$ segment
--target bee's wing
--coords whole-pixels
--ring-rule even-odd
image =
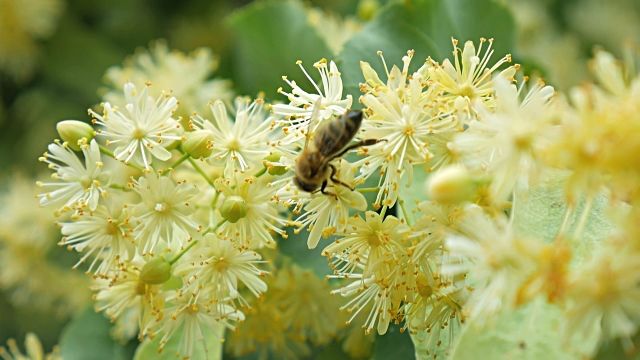
[[[304,148],[306,149],[309,144],[311,139],[313,135],[313,130],[317,127],[319,120],[320,109],[321,103],[321,98],[317,98],[319,99],[314,103],[312,112],[307,128],[305,132],[305,141]]]

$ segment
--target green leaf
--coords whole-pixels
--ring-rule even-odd
[[[517,232],[548,242],[552,241],[556,236],[561,226],[567,206],[564,191],[566,178],[560,174],[555,177],[531,188],[525,193],[517,193],[513,209],[514,227]],[[609,201],[605,195],[599,194],[594,200],[581,238],[574,243],[574,262],[579,261],[592,249],[593,245],[604,239],[613,229],[613,225],[606,215],[606,211]],[[586,200],[582,199],[577,205],[572,215],[569,219],[568,234],[572,233],[580,222],[580,218],[584,209]]]
[[[273,97],[276,89],[284,84],[280,76],[287,75],[289,79],[297,81],[301,86],[310,85],[296,64],[296,60],[302,60],[311,74],[316,71],[310,66],[319,59],[330,57],[332,53],[308,21],[303,5],[298,1],[257,1],[229,16],[228,23],[235,35],[234,41],[235,45],[234,54],[235,78],[239,93],[256,94],[261,91],[265,91],[268,97]]]
[[[377,335],[374,345],[372,360],[400,359],[407,360],[416,358],[414,347],[408,332],[401,332],[399,325],[391,325],[385,335]]]
[[[502,314],[489,323],[481,324],[472,322],[468,323],[460,335],[456,346],[453,350],[450,359],[456,360],[477,359],[481,353],[482,358],[493,359],[520,359],[524,360],[547,359],[565,360],[582,358],[575,348],[566,343],[562,336],[558,336],[562,318],[559,308],[540,300],[534,302],[523,308]]]
[[[62,357],[66,360],[85,360],[89,359],[94,360],[126,360],[131,358],[131,355],[126,347],[119,344],[110,336],[111,324],[102,314],[96,313],[92,308],[88,308],[69,323],[62,333],[60,341],[60,348]]]
[[[163,336],[157,336],[153,341],[147,340],[140,344],[133,358],[135,360],[174,360],[180,358],[177,354],[179,354],[178,350],[182,333],[177,331],[168,342],[161,353],[158,353],[159,343]],[[205,339],[202,341],[196,341],[193,345],[193,353],[190,359],[197,359],[218,360],[222,359],[223,340],[225,328],[221,324],[212,330],[205,328],[203,332]]]

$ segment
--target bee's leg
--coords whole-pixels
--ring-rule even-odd
[[[328,183],[325,179],[322,184],[320,190],[321,193],[325,195],[330,195],[335,197],[337,201],[337,195],[331,192],[326,191],[326,188]]]
[[[340,153],[339,153],[331,157],[331,160],[342,156],[347,153],[347,152],[360,147],[370,146],[383,141],[387,141],[387,139],[365,139],[344,148]]]
[[[356,189],[347,184],[341,181],[335,177],[337,171],[336,167],[332,164],[328,164],[331,170],[330,178],[332,182],[344,186],[348,188],[352,191],[356,191],[354,190]]]

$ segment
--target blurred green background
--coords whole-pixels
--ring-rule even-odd
[[[438,58],[450,55],[450,29],[434,21],[438,14],[411,13],[411,9],[428,9],[424,1],[343,0],[313,1],[215,1],[199,0],[179,1],[157,0],[0,0],[0,165],[3,170],[0,187],[4,194],[0,207],[7,218],[22,212],[27,219],[32,214],[26,204],[17,212],[20,200],[9,201],[9,184],[17,172],[25,175],[29,181],[47,170],[36,159],[55,136],[55,123],[65,119],[88,120],[86,109],[100,103],[100,89],[105,87],[104,74],[109,67],[121,65],[127,56],[159,39],[165,39],[171,49],[190,51],[202,46],[210,48],[220,61],[214,77],[231,80],[236,93],[254,96],[262,90],[269,99],[278,99],[275,89],[282,85],[281,76],[286,74],[293,78],[300,76],[294,60],[302,59],[308,64],[322,57],[335,58],[346,66],[353,66],[361,53],[375,59],[374,48],[387,40],[399,49],[383,49],[392,62],[398,62],[394,55],[407,51],[402,46],[415,47],[418,54]],[[538,73],[558,88],[567,89],[586,79],[588,60],[595,45],[619,54],[626,44],[640,43],[640,0],[484,0],[479,2],[454,0],[444,6],[449,13],[456,12],[458,24],[481,29],[494,29],[497,34],[497,58],[507,51],[530,72]],[[26,332],[35,330],[47,349],[58,343],[62,332],[71,315],[83,309],[63,308],[46,297],[35,306],[36,293],[17,294],[15,286],[0,288],[0,345],[10,338],[23,339]],[[56,246],[58,228],[44,224],[45,231],[23,235],[43,238],[50,244],[36,261],[46,261],[61,270],[56,285],[62,293],[82,282],[80,270],[62,280],[75,260],[74,255]],[[420,29],[433,37],[433,44],[423,46],[384,20],[411,14],[407,22],[417,26],[430,17],[432,22]],[[5,224],[0,218],[0,254],[8,248],[5,239],[15,235],[17,223]],[[346,91],[354,91],[360,75],[344,74]],[[342,52],[332,39],[353,34],[354,38],[346,43]],[[324,24],[328,16],[341,20],[337,32]],[[0,272],[6,272],[10,264],[0,256]],[[457,34],[477,33],[475,29],[458,29]],[[493,7],[485,12],[477,9],[490,2]],[[314,254],[316,263],[321,256]],[[347,30],[345,19],[351,24]],[[308,13],[313,8],[320,12]]]

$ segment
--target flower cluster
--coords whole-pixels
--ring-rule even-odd
[[[570,101],[539,80],[531,81],[507,55],[494,60],[493,39],[481,39],[479,43],[453,41],[453,58],[438,62],[428,57],[412,72],[413,51],[408,51],[399,65],[388,66],[381,52],[382,75],[368,62],[361,62],[360,106],[344,91],[340,72],[335,62],[323,58],[314,64],[320,84],[297,62],[310,84],[299,84],[285,77],[287,103],[275,104],[239,97],[229,104],[210,94],[208,105],[188,102],[189,117],[178,107],[204,84],[189,84],[189,91],[158,90],[150,83],[122,83],[122,91],[105,97],[101,111],[89,110],[93,126],[77,121],[63,121],[57,126],[61,139],[53,142],[41,159],[53,172],[51,181],[38,183],[46,190],[39,196],[41,205],[53,207],[64,236],[61,243],[83,254],[78,265],[93,274],[96,308],[112,318],[121,337],[159,338],[160,349],[177,338],[179,354],[187,357],[222,329],[236,329],[228,348],[236,355],[259,349],[292,358],[308,353],[306,341],[321,345],[337,333],[339,314],[329,315],[332,303],[317,302],[308,309],[299,307],[328,292],[348,298],[341,308],[347,311],[346,321],[383,335],[394,322],[404,330],[427,333],[428,348],[445,350],[467,320],[482,324],[494,315],[541,298],[562,308],[568,320],[567,334],[599,340],[633,335],[640,320],[637,229],[640,173],[639,140],[627,137],[640,132],[638,76],[601,51],[592,64],[601,85],[589,85],[572,91]],[[297,234],[308,230],[307,246],[314,249],[325,239],[322,254],[328,258],[337,286],[331,291],[298,269],[278,269],[265,263],[280,240],[288,237],[287,225]],[[521,225],[534,192],[555,187],[566,195],[557,200],[565,213],[549,237],[551,224],[544,224],[544,231]],[[154,62],[143,56],[142,69],[130,78],[143,78],[163,66],[189,68],[202,61],[198,52],[188,60],[160,49]],[[614,214],[620,230],[601,234],[597,246],[586,240],[590,219],[605,208]],[[275,330],[268,334],[256,333],[256,323],[268,322]],[[346,343],[364,344],[368,341],[349,334]],[[429,175],[425,194],[416,178]],[[317,191],[305,191],[305,181],[310,181]],[[354,119],[348,111],[363,107]],[[365,193],[374,193],[369,204]]]

